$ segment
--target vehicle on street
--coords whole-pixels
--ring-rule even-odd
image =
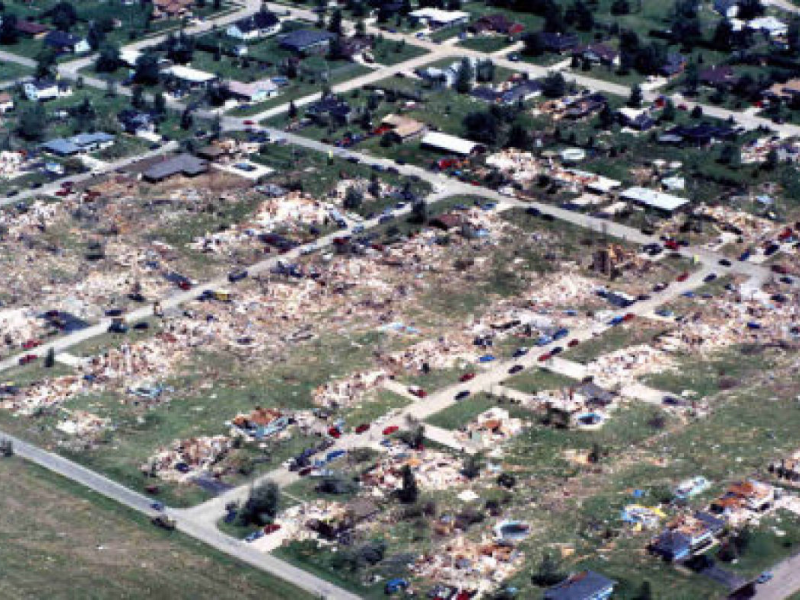
[[[519,372],[523,370],[525,368],[521,365],[518,364],[514,365],[509,369],[508,373],[513,375],[514,374]]]
[[[757,585],[758,584],[763,584],[773,579],[774,575],[770,572],[766,571],[766,572],[761,573],[756,580]]]
[[[455,400],[462,400],[466,398],[470,395],[470,391],[468,390],[462,390],[455,395]]]
[[[473,372],[467,372],[462,375],[459,379],[460,382],[466,382],[474,378],[477,375]]]
[[[355,433],[358,434],[362,434],[369,430],[370,428],[370,424],[366,423],[362,423],[355,428]]]
[[[31,363],[37,360],[37,355],[33,354],[27,354],[23,356],[18,361],[20,365],[26,365]]]
[[[396,425],[392,425],[385,428],[382,433],[385,436],[391,435],[399,430],[399,427]]]

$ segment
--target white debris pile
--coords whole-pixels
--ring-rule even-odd
[[[362,483],[365,487],[372,488],[374,496],[389,495],[402,486],[402,470],[406,465],[410,468],[420,489],[429,491],[450,489],[455,486],[462,485],[468,481],[461,471],[463,466],[460,460],[448,454],[430,450],[411,450],[403,446],[395,446],[390,449],[389,454],[382,459],[375,468],[362,476]]]
[[[587,374],[594,376],[594,380],[602,387],[612,388],[616,386],[634,383],[639,377],[668,370],[676,365],[673,358],[665,352],[648,345],[637,345],[616,351],[597,358],[587,366]]]
[[[331,203],[319,201],[298,192],[291,192],[284,196],[265,200],[250,218],[228,229],[217,232],[209,232],[193,241],[189,246],[203,252],[225,254],[242,245],[259,242],[259,236],[277,231],[288,232],[301,230],[305,231],[310,226],[322,227],[329,218],[330,211],[334,208]]]
[[[16,393],[3,399],[0,403],[0,407],[11,412],[26,416],[35,415],[52,408],[58,407],[71,398],[90,389],[92,385],[82,377],[71,375],[42,381],[30,386],[21,389]]]
[[[512,418],[507,410],[497,407],[493,407],[477,416],[475,420],[467,424],[463,431],[458,431],[456,435],[461,440],[481,443],[485,447],[493,447],[498,443],[505,441],[519,434],[525,426],[525,422],[519,418]]]
[[[0,179],[12,179],[21,175],[25,164],[26,163],[25,154],[19,151],[0,151]]]
[[[163,378],[171,370],[172,366],[188,357],[188,348],[179,343],[175,336],[167,333],[161,333],[153,339],[139,341],[133,344],[125,343],[116,348],[112,348],[101,355],[94,356],[82,369],[87,378],[98,386],[115,385],[125,388],[132,382],[139,380]]]
[[[522,151],[514,149],[506,149],[491,155],[486,158],[486,164],[509,176],[515,181],[524,184],[531,184],[538,176],[544,172],[541,162],[529,152]]]
[[[358,372],[340,380],[329,382],[318,387],[313,393],[312,397],[315,404],[324,407],[350,407],[360,402],[366,394],[382,385],[388,374],[383,369],[369,372]]]
[[[36,200],[28,205],[26,210],[22,212],[10,211],[0,211],[0,228],[5,230],[4,236],[11,240],[19,240],[21,236],[39,234],[61,217],[67,214],[67,204],[63,204]]]
[[[787,140],[776,137],[760,138],[746,144],[742,147],[741,157],[742,163],[759,163],[766,162],[771,152],[774,152],[774,157],[779,163],[794,162],[800,161],[800,144],[795,140]]]
[[[523,297],[530,307],[537,310],[568,307],[573,306],[582,306],[595,299],[594,291],[597,282],[576,272],[577,267],[571,270],[567,268],[562,269],[559,273],[544,276],[525,292]]]
[[[69,435],[81,438],[85,440],[97,438],[102,432],[109,428],[111,423],[110,420],[88,412],[79,410],[77,411],[72,411],[56,425],[57,429]]]
[[[177,440],[170,446],[161,450],[145,462],[141,467],[141,471],[147,475],[161,478],[166,481],[187,482],[199,474],[222,475],[225,470],[218,465],[232,448],[232,442],[230,438],[218,435],[191,438],[184,440]]]
[[[465,363],[474,363],[479,357],[474,347],[465,336],[448,335],[437,339],[425,340],[387,356],[384,360],[385,367],[391,372],[398,374],[413,372],[420,373],[427,369],[449,369]]]
[[[23,308],[10,308],[0,310],[0,327],[5,343],[10,346],[16,346],[27,341],[41,336],[45,330],[42,320],[37,318],[35,312],[29,309]]]
[[[411,567],[412,574],[457,588],[477,589],[479,596],[489,593],[516,573],[524,564],[524,553],[509,543],[498,543],[487,537],[480,541],[474,541],[460,535],[437,549],[436,554],[425,554],[420,556]]]

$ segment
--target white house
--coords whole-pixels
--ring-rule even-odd
[[[0,114],[4,114],[14,109],[15,104],[12,96],[7,92],[0,92]]]
[[[787,35],[788,31],[788,24],[772,16],[767,16],[754,19],[747,22],[747,27],[752,30],[766,32],[773,38]]]
[[[260,10],[260,11],[233,23],[226,29],[226,34],[230,37],[245,41],[256,40],[276,34],[281,30],[281,23],[277,15],[267,10]]]
[[[448,11],[430,7],[426,7],[410,12],[409,16],[426,25],[432,29],[439,29],[452,27],[468,23],[470,17],[469,13],[462,11]]]
[[[72,89],[68,84],[62,81],[50,80],[40,80],[30,80],[23,83],[23,91],[27,99],[36,102],[72,96]]]
[[[249,83],[245,83],[237,81],[230,81],[228,84],[228,91],[231,96],[237,100],[248,103],[259,103],[276,96],[280,93],[278,85],[268,79]]]
[[[207,72],[181,65],[175,65],[163,71],[168,75],[170,75],[176,79],[181,81],[192,88],[199,87],[204,87],[218,80],[217,76]]]

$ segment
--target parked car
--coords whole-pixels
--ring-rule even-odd
[[[573,339],[567,344],[568,348],[573,348],[579,345],[579,340],[577,339]]]
[[[469,397],[471,391],[467,390],[462,390],[455,395],[455,400],[459,401]]]
[[[709,283],[717,279],[717,275],[715,273],[711,273],[706,276],[703,280],[705,283]]]
[[[676,279],[677,282],[683,282],[687,280],[689,276],[689,272],[682,272]]]
[[[18,361],[20,365],[26,365],[37,360],[38,357],[34,354],[27,354],[21,357],[20,357],[19,361]]]
[[[277,531],[281,529],[281,525],[277,523],[272,523],[265,526],[264,525],[263,531],[265,535],[268,535]]]
[[[264,532],[262,530],[258,530],[254,532],[253,532],[244,538],[246,543],[250,543],[264,536]]]
[[[529,349],[524,347],[520,347],[512,354],[513,358],[518,358],[526,355],[529,351]]]
[[[496,360],[495,356],[488,354],[489,355],[484,355],[480,357],[479,356],[478,362],[483,363],[487,363]]]
[[[550,353],[546,353],[539,356],[538,361],[540,362],[544,362],[548,360],[552,357]]]
[[[30,350],[35,348],[41,345],[41,341],[37,339],[26,340],[22,345],[22,348],[26,350]]]
[[[332,437],[337,439],[341,437],[341,431],[336,427],[330,427],[328,430],[328,435]]]
[[[766,572],[761,573],[756,580],[757,585],[758,584],[763,584],[773,579],[774,575],[770,572],[766,571]]]
[[[382,433],[386,436],[390,435],[398,431],[399,427],[396,425],[392,425],[385,428]]]
[[[242,280],[248,277],[248,270],[237,270],[239,271],[234,271],[228,274],[228,282],[234,283]]]
[[[410,388],[409,389],[409,393],[419,398],[423,398],[427,397],[427,393],[424,389],[417,387],[412,387]]]
[[[718,264],[723,266],[730,267],[732,264],[730,260],[723,258],[718,261]]]
[[[462,375],[459,379],[460,382],[466,382],[474,378],[477,375],[473,372],[467,372]]]
[[[519,372],[523,370],[525,368],[521,365],[517,364],[511,367],[508,372],[510,374],[514,374]]]
[[[362,423],[355,428],[355,433],[358,434],[362,434],[369,430],[370,428],[370,424],[366,423]]]

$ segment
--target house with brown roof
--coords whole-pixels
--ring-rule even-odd
[[[783,83],[775,83],[763,93],[764,97],[770,100],[777,101],[784,101],[789,102],[800,96],[800,78],[795,78]]]
[[[153,0],[153,4],[154,8],[153,13],[154,18],[158,18],[171,19],[189,16],[194,5],[194,0]]]
[[[26,20],[18,20],[15,25],[15,29],[20,35],[31,38],[38,39],[43,37],[50,31],[49,28],[41,24]]]
[[[492,33],[509,36],[513,36],[521,34],[525,28],[523,24],[510,20],[506,15],[499,14],[484,15],[469,25],[468,30],[472,33],[478,35]]]
[[[382,125],[390,127],[390,132],[401,143],[418,138],[425,134],[428,129],[426,124],[411,118],[395,114],[388,114],[382,121]]]
[[[700,84],[714,88],[726,88],[735,84],[738,78],[734,69],[728,65],[721,65],[710,67],[702,70],[698,73]]]

